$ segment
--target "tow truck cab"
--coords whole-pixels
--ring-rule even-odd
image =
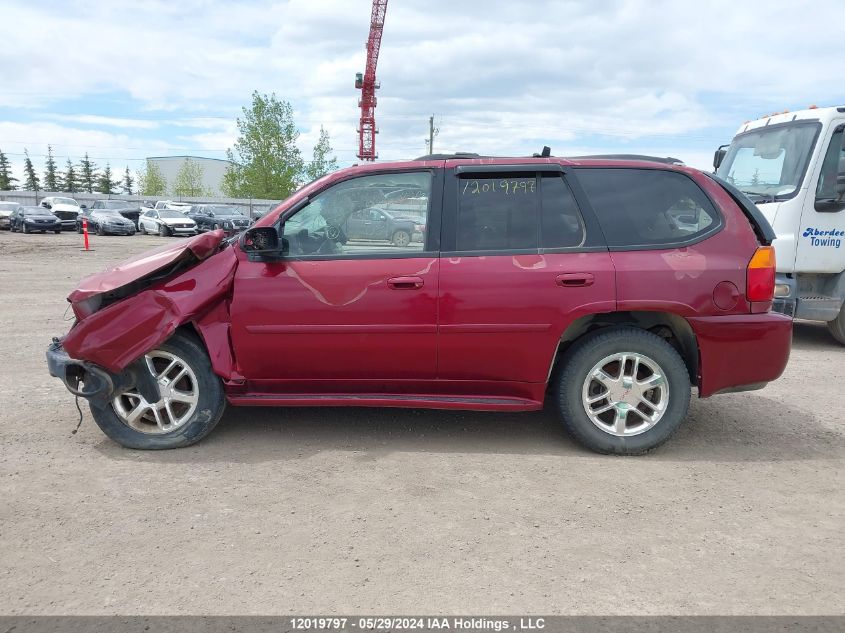
[[[833,337],[845,345],[845,132],[845,105],[780,113],[743,124],[728,147],[717,150],[713,160],[716,173],[749,196],[769,221],[778,237],[775,241],[777,268],[774,309],[797,318],[827,322]]]

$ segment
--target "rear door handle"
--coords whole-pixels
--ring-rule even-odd
[[[389,288],[399,290],[403,289],[408,290],[417,290],[423,288],[424,284],[424,280],[420,277],[414,276],[404,276],[400,277],[389,278],[387,282]]]
[[[562,287],[584,287],[593,285],[595,279],[593,273],[564,273],[556,276],[556,284]]]

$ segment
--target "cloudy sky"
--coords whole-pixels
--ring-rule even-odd
[[[715,147],[730,140],[739,123],[773,111],[845,103],[842,27],[845,22],[845,1],[818,0],[806,5],[792,1],[596,0],[592,1],[490,0],[390,0],[379,65],[377,149],[380,159],[409,158],[424,154],[430,114],[440,129],[434,149],[524,155],[550,144],[555,155],[607,152],[634,152],[676,156],[695,166],[708,168]],[[290,0],[286,2],[3,0],[0,57],[0,147],[11,159],[19,176],[25,147],[40,168],[49,142],[61,166],[68,156],[76,161],[86,150],[100,165],[137,170],[146,156],[189,154],[222,158],[235,139],[234,121],[254,90],[273,92],[292,103],[304,153],[309,156],[321,124],[329,130],[336,154],[343,166],[355,162],[358,94],[353,85],[355,73],[363,70],[371,4],[369,0]]]

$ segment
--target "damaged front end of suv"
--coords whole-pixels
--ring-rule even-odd
[[[224,378],[231,378],[234,372],[228,333],[228,304],[237,260],[229,240],[219,230],[202,234],[179,244],[162,247],[128,260],[109,270],[85,278],[68,297],[76,319],[70,331],[62,338],[55,338],[47,351],[49,374],[60,379],[71,393],[89,400],[93,405],[110,403],[131,390],[147,403],[161,402],[163,390],[172,378],[157,371],[147,353],[171,338],[178,329],[188,327],[200,338],[208,352],[213,371]]]

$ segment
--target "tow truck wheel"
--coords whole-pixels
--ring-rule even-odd
[[[111,400],[91,400],[90,408],[96,423],[107,436],[126,448],[153,450],[183,447],[198,442],[211,432],[220,419],[225,409],[225,399],[220,379],[212,372],[209,357],[195,338],[177,333],[170,339],[145,355],[146,364],[157,380],[161,396],[159,401],[150,403],[134,388]]]
[[[844,303],[837,318],[827,323],[828,328],[832,336],[841,344],[845,345],[845,305]]]

